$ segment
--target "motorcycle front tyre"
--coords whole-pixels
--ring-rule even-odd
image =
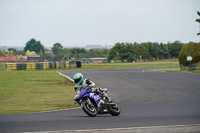
[[[113,116],[118,116],[121,112],[121,111],[117,103],[112,99],[110,102],[111,103],[115,104],[113,105],[115,106],[111,105],[109,106],[110,114]]]
[[[81,106],[84,112],[91,117],[95,117],[97,115],[97,111],[93,104],[91,102],[90,106],[86,100],[84,100],[81,102]]]

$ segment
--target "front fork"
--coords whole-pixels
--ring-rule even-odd
[[[88,97],[86,101],[88,104],[88,105],[93,106],[93,105]]]
[[[87,100],[85,101],[89,104],[87,105],[93,105],[90,100],[91,99],[87,98],[83,100]],[[74,104],[77,104],[77,102],[80,106],[81,104],[81,100],[77,101],[75,100]]]

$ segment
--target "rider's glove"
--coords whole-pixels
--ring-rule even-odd
[[[88,79],[86,79],[86,84],[90,85],[91,83],[92,82]]]

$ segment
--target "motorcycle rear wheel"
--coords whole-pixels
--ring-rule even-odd
[[[85,100],[84,100],[81,102],[81,106],[84,112],[88,115],[92,117],[95,117],[97,115],[97,111],[95,107],[91,102],[91,104],[87,104],[89,103]]]

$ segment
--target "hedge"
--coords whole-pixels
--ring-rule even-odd
[[[200,62],[200,43],[193,43],[195,44],[184,45],[181,50],[178,57],[180,65],[188,66],[189,65]],[[191,56],[192,58],[192,60],[191,61],[187,61],[187,56]]]

